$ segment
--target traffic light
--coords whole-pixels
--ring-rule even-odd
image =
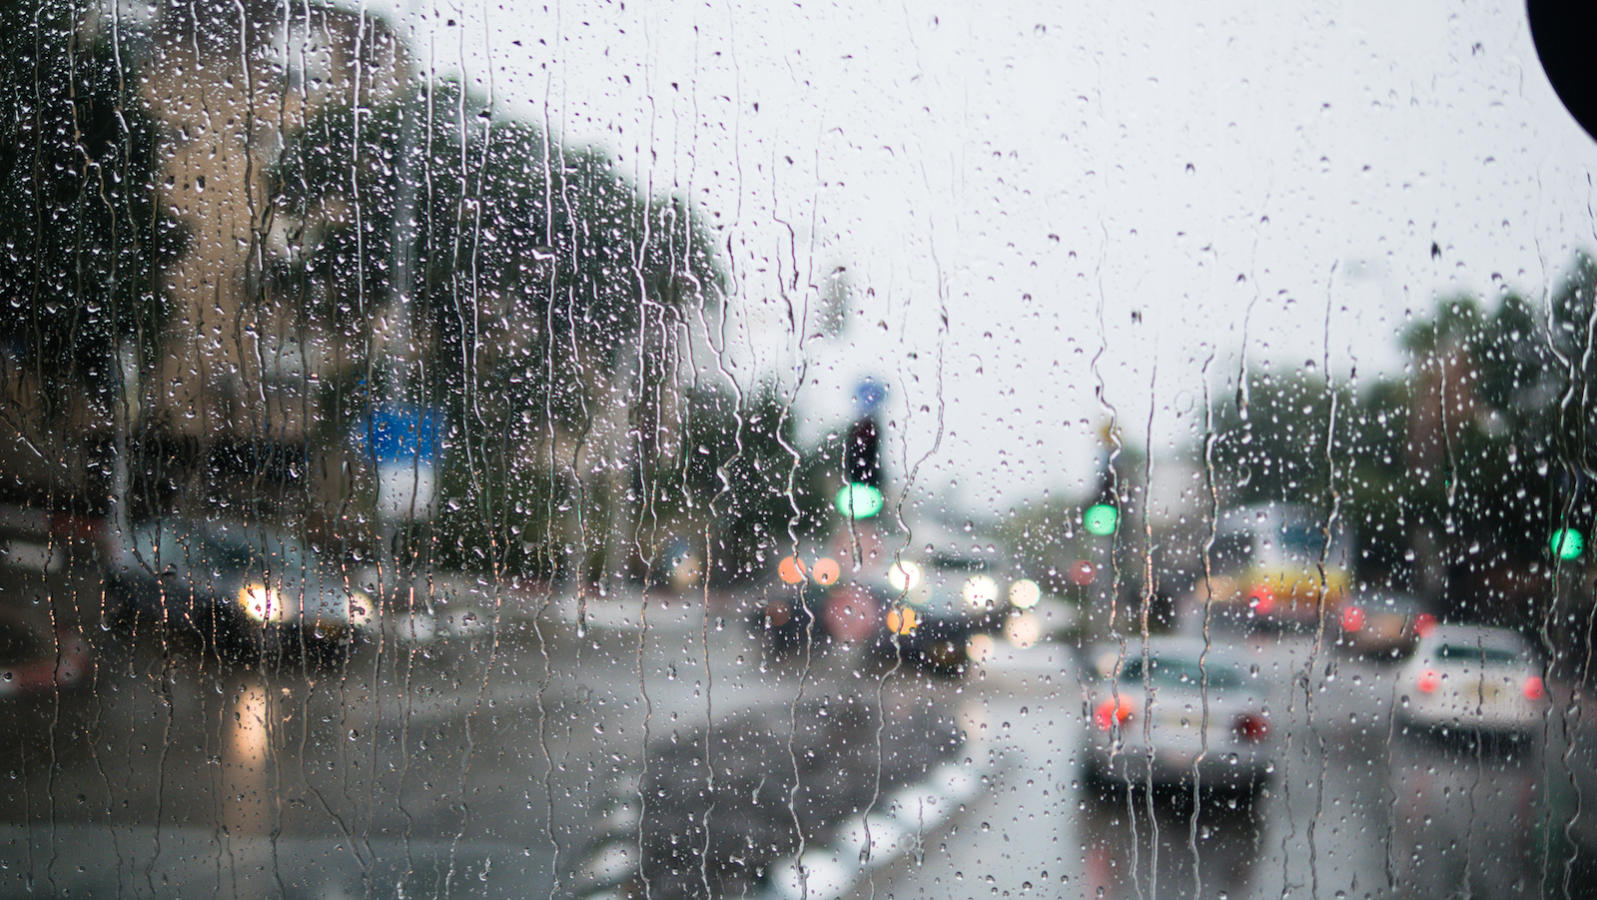
[[[1117,529],[1119,514],[1115,506],[1109,503],[1097,503],[1087,508],[1083,513],[1082,521],[1083,527],[1088,533],[1097,536],[1106,536],[1114,534]]]
[[[1550,537],[1549,548],[1555,557],[1563,561],[1569,561],[1577,558],[1583,553],[1585,540],[1583,534],[1580,530],[1573,528],[1562,528],[1554,531]]]
[[[853,519],[866,519],[874,517],[881,512],[885,502],[882,492],[874,486],[857,482],[851,482],[839,491],[834,502],[838,511],[846,517]]]
[[[1084,509],[1082,516],[1082,526],[1087,533],[1096,536],[1110,536],[1118,530],[1119,512],[1115,487],[1116,481],[1107,444],[1099,458],[1093,502]]]
[[[882,486],[882,473],[879,430],[873,416],[863,416],[855,422],[848,433],[844,448],[844,475],[850,483],[870,486],[879,490]]]

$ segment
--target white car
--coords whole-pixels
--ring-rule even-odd
[[[1436,627],[1419,640],[1412,655],[1399,672],[1400,715],[1407,724],[1423,728],[1527,735],[1538,726],[1547,701],[1539,664],[1529,642],[1517,632],[1501,628],[1453,625]]]
[[[1123,659],[1116,648],[1100,649],[1092,661],[1100,677],[1090,686],[1082,765],[1088,782],[1119,784],[1191,785],[1196,773],[1200,787],[1254,790],[1263,785],[1273,772],[1275,751],[1269,707],[1264,699],[1267,688],[1235,656],[1214,645],[1204,657],[1204,641],[1186,638],[1155,638],[1148,643],[1148,670],[1146,679],[1141,641],[1129,642]]]

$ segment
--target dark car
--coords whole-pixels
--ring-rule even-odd
[[[879,590],[847,577],[838,561],[828,556],[816,556],[808,561],[791,555],[779,561],[778,581],[767,588],[750,617],[751,626],[763,634],[769,647],[780,654],[801,647],[808,641],[828,641],[855,642],[873,637],[878,627],[884,602]]]
[[[1339,645],[1353,654],[1388,659],[1400,658],[1412,652],[1418,640],[1436,626],[1436,618],[1419,599],[1407,594],[1384,592],[1361,592],[1348,600],[1338,613]]]
[[[1000,583],[980,562],[938,558],[924,565],[906,559],[891,565],[882,595],[889,600],[873,647],[879,657],[889,660],[901,659],[940,674],[957,675],[966,670],[971,637],[1000,630],[1011,611]]]
[[[351,587],[328,563],[295,538],[275,528],[236,522],[163,519],[144,523],[108,540],[106,581],[107,603],[116,621],[131,629],[142,623],[157,624],[214,648],[275,654],[304,647],[322,649],[358,640],[375,620],[374,603],[362,592]]]
[[[0,606],[0,701],[8,704],[25,703],[85,685],[91,662],[89,645],[82,636],[67,628],[53,629],[40,613]]]

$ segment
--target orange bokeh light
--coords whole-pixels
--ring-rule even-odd
[[[805,577],[805,571],[803,563],[795,557],[789,555],[781,560],[778,567],[778,575],[785,584],[796,585],[804,581]]]

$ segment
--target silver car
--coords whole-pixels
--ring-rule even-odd
[[[1191,785],[1195,777],[1200,788],[1255,790],[1267,781],[1274,769],[1275,742],[1263,685],[1234,656],[1215,646],[1205,655],[1202,640],[1172,638],[1149,641],[1146,671],[1141,642],[1131,643],[1122,658],[1116,646],[1094,657],[1099,676],[1089,687],[1082,764],[1087,781],[1099,784]]]
[[[1436,627],[1422,638],[1398,675],[1401,699],[1399,713],[1405,724],[1420,728],[1527,735],[1537,728],[1547,703],[1540,667],[1530,644],[1520,633],[1502,628],[1451,625]]]

